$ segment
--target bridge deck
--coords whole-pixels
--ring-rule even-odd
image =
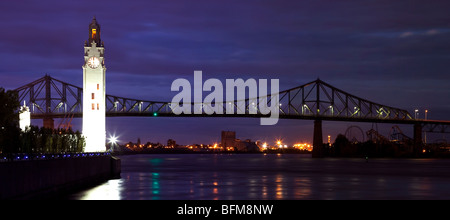
[[[345,92],[318,79],[297,87],[266,96],[250,98],[243,100],[217,103],[225,114],[207,114],[204,110],[216,105],[191,103],[190,112],[197,112],[193,109],[203,108],[200,114],[174,114],[171,104],[167,102],[148,101],[109,95],[106,95],[106,117],[152,117],[156,116],[161,117],[234,117],[263,118],[269,115],[260,114],[260,103],[270,106],[275,103],[278,107],[280,119],[291,119],[362,122],[420,125],[424,128],[433,132],[450,132],[450,122],[435,120],[415,120],[408,111],[370,101]],[[83,88],[58,80],[47,75],[15,90],[19,93],[19,103],[26,101],[30,106],[32,119],[47,118],[75,118],[82,117],[82,110]],[[230,109],[233,114],[226,114]]]

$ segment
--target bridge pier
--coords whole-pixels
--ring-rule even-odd
[[[322,120],[317,119],[315,120],[314,121],[314,127],[313,142],[313,146],[312,157],[315,158],[320,158],[324,156],[323,151],[323,145],[322,126]]]
[[[414,123],[414,138],[413,136],[414,142],[414,152],[417,156],[418,155],[422,152],[423,143],[422,136],[422,125],[420,123],[416,123],[415,125]]]
[[[47,128],[54,129],[54,119],[49,117],[45,117],[43,120],[43,127]]]

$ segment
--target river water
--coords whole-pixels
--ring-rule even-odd
[[[450,199],[450,160],[442,159],[371,159],[367,161],[362,158],[326,158],[320,159],[312,158],[308,155],[292,154],[173,154],[149,154],[145,155],[132,155],[120,156],[122,163],[121,179],[111,180],[86,190],[69,195],[69,199],[83,200],[98,199],[107,200],[111,199],[116,200],[280,200],[329,199],[339,200],[356,199]]]

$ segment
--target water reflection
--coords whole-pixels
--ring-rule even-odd
[[[303,158],[298,155],[256,155],[138,155],[122,157],[122,178],[117,180],[111,180],[99,186],[71,195],[70,198],[87,200],[94,199],[100,199],[104,200],[117,199],[133,200],[138,199],[166,200],[193,199],[221,200],[298,199],[435,199],[450,194],[450,187],[448,183],[450,179],[450,161],[438,161],[441,171],[430,165],[431,172],[423,165],[429,163],[436,163],[436,161],[421,161],[417,163],[406,160],[380,160],[372,159],[368,164],[364,160],[340,159],[319,159]],[[415,165],[421,169],[414,169]]]
[[[297,177],[293,180],[295,181],[294,192],[294,198],[297,199],[303,199],[307,198],[311,196],[311,182],[309,178],[301,177]]]
[[[213,200],[217,200],[219,199],[218,194],[219,194],[218,185],[219,185],[218,182],[218,176],[217,172],[214,172],[213,175],[213,184],[212,182],[213,188]]]
[[[117,179],[119,180],[110,180],[103,184],[93,188],[84,192],[79,195],[81,200],[120,200],[121,198],[120,193],[123,181],[122,179]]]
[[[152,173],[152,178],[151,183],[152,183],[150,187],[151,187],[152,195],[152,200],[156,200],[160,199],[159,196],[160,192],[159,173]]]
[[[277,174],[275,182],[276,182],[276,194],[275,198],[278,199],[283,199],[283,186],[282,182],[283,180],[283,176],[281,174]]]
[[[267,181],[268,183],[267,177],[268,176],[264,175],[262,177],[262,199],[268,199],[268,190]]]

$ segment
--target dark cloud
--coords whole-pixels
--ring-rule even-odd
[[[370,100],[411,110],[417,107],[437,109],[429,116],[441,119],[450,119],[446,114],[450,109],[447,103],[450,96],[449,82],[450,18],[448,14],[450,3],[442,0],[430,1],[337,1],[331,0],[315,1],[311,0],[293,1],[208,1],[204,0],[190,1],[42,1],[0,1],[0,87],[15,88],[40,77],[47,73],[62,80],[81,85],[83,44],[88,36],[88,25],[95,14],[102,28],[102,39],[105,43],[107,72],[108,93],[135,98],[163,100],[171,98],[170,83],[180,77],[192,79],[194,70],[203,70],[205,77],[222,79],[231,78],[279,78],[283,90],[320,78],[335,86]],[[276,129],[260,128],[256,122],[221,121],[219,126],[209,119],[186,119],[186,127],[198,122],[206,128],[194,134],[192,129],[182,130],[183,123],[177,124],[180,133],[187,133],[181,138],[190,143],[194,136],[206,139],[212,135],[218,135],[221,129],[246,131],[253,129],[268,136]],[[133,133],[139,133],[143,137],[158,126],[169,129],[165,123],[175,123],[170,118],[159,121],[147,120],[152,126],[139,125]],[[282,130],[300,123],[288,121],[276,127]],[[286,130],[286,136],[295,141],[301,134]],[[114,119],[115,124],[125,126],[126,122]],[[212,134],[206,131],[219,130]],[[311,124],[306,120],[300,124]]]

